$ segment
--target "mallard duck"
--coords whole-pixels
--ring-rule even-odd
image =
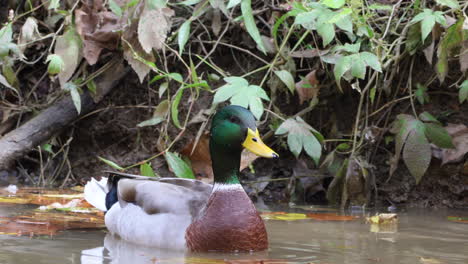
[[[97,181],[93,179],[85,185],[85,199],[96,207],[107,211],[105,215],[105,223],[109,231],[127,241],[148,246],[173,249],[185,249],[194,252],[221,251],[225,252],[248,251],[260,251],[268,248],[268,239],[264,223],[250,199],[239,182],[239,172],[241,153],[244,147],[260,157],[277,158],[278,154],[263,143],[260,137],[253,114],[243,107],[231,105],[221,109],[213,116],[209,144],[215,183],[212,185],[196,180],[176,178],[161,178],[155,181],[132,175],[119,173],[123,178],[117,177]]]

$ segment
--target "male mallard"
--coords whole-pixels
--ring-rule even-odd
[[[110,191],[106,192],[107,179],[97,181],[93,179],[85,187],[85,199],[99,209],[108,209],[105,218],[106,226],[111,233],[119,235],[122,239],[147,246],[175,249],[187,249],[195,252],[218,251],[260,251],[268,248],[268,240],[265,226],[255,207],[241,186],[238,178],[242,148],[246,148],[260,157],[277,158],[277,154],[262,142],[257,129],[254,117],[250,111],[240,106],[227,106],[218,111],[213,118],[210,137],[210,151],[214,175],[214,186],[195,180],[172,178],[162,178],[157,181],[136,179],[110,180]]]

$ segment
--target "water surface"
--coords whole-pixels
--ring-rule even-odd
[[[109,235],[103,230],[81,230],[65,231],[54,237],[19,237],[0,235],[0,263],[13,263],[17,264],[30,263],[81,263],[85,264],[106,263],[136,264],[141,263],[223,263],[223,259],[231,263],[321,263],[325,264],[364,263],[410,263],[468,263],[468,224],[447,221],[447,216],[468,216],[468,211],[432,210],[410,210],[398,213],[399,221],[398,227],[383,230],[379,233],[371,232],[369,224],[362,218],[354,221],[320,221],[311,219],[290,221],[266,220],[270,243],[270,249],[266,252],[250,254],[221,254],[217,253],[201,254],[191,254],[163,249],[147,248],[128,243]],[[0,207],[0,217],[14,212],[10,207],[4,208]],[[288,209],[293,212],[298,209]]]

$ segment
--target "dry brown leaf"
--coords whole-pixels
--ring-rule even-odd
[[[313,98],[319,95],[320,85],[319,77],[322,74],[320,70],[314,70],[312,71],[306,75],[304,79],[296,83],[296,90],[298,94],[300,102],[300,104]]]
[[[291,52],[290,55],[291,57],[296,58],[312,58],[325,55],[330,51],[328,50],[310,49],[306,49],[308,50],[303,50]]]
[[[35,40],[41,37],[41,35],[38,30],[38,26],[37,21],[34,17],[28,17],[22,27],[21,30],[18,40],[19,48],[22,52],[26,49],[28,45],[27,43]]]
[[[138,39],[143,49],[146,53],[150,53],[153,48],[157,50],[163,47],[167,36],[167,32],[169,31],[171,26],[171,22],[170,17],[174,16],[174,11],[169,8],[159,8],[153,9],[145,8],[142,13],[139,20],[138,29]]]
[[[75,11],[75,22],[77,31],[83,41],[83,55],[90,65],[94,65],[97,61],[101,52],[105,48],[111,50],[117,49],[120,37],[117,31],[122,27],[117,16],[113,13],[104,10],[100,1],[93,1],[93,6],[83,4],[81,8]]]
[[[139,42],[137,38],[136,29],[137,25],[138,24],[134,23],[124,32],[123,36],[124,42],[123,41],[124,57],[126,61],[130,64],[132,68],[137,74],[141,83],[142,83],[147,74],[150,72],[151,68],[147,65],[136,58],[135,59],[134,52],[135,52],[141,57],[147,61],[154,62],[155,58],[152,53],[149,54],[144,51]]]
[[[221,30],[221,17],[220,10],[218,9],[213,9],[212,18],[212,25],[211,23],[212,30],[215,35],[215,36],[219,36],[219,34]]]
[[[57,38],[55,46],[54,53],[58,55],[62,58],[64,64],[62,70],[58,75],[58,77],[62,86],[71,78],[76,68],[81,60],[81,43],[80,38],[77,33],[75,29],[70,27],[65,33]]]
[[[452,138],[452,141],[455,147],[454,149],[442,149],[442,165],[449,163],[453,163],[460,162],[463,158],[466,153],[468,153],[468,127],[462,124],[450,124],[445,128],[449,134]]]
[[[464,73],[467,69],[468,71],[468,40],[465,40],[462,44],[461,53],[459,57],[460,67],[461,72]]]

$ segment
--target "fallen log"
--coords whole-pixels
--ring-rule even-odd
[[[0,170],[8,170],[13,165],[14,161],[23,156],[42,143],[47,141],[80,116],[77,111],[70,96],[68,95],[41,112],[40,114],[23,124],[19,127],[11,131],[0,139]],[[95,81],[98,91],[98,95],[93,98],[88,92],[84,92],[81,96],[81,115],[84,115],[94,109],[98,102],[110,91],[115,87],[128,71],[123,65],[121,59],[112,61],[110,67],[99,77]]]

